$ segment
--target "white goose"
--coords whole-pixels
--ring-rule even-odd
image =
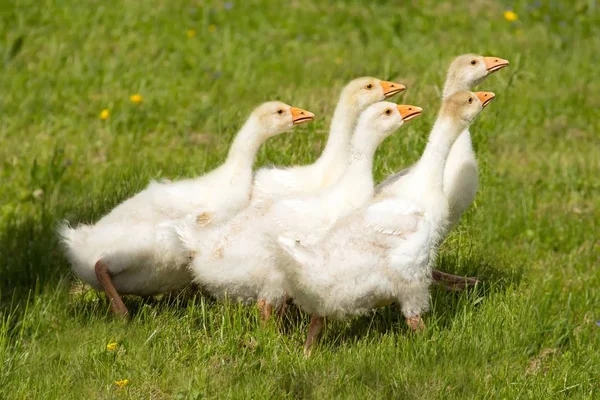
[[[390,186],[383,195],[378,196],[358,211],[339,221],[321,242],[307,246],[295,237],[280,236],[277,241],[293,260],[277,264],[285,276],[285,285],[288,292],[303,309],[313,314],[305,347],[306,354],[309,354],[326,316],[341,318],[366,313],[375,307],[399,301],[408,325],[416,331],[424,327],[420,314],[428,309],[431,269],[437,247],[443,237],[448,216],[448,203],[443,191],[443,170],[452,143],[494,97],[490,92],[459,92],[444,100],[439,116],[431,132],[427,146],[419,161],[404,178]]]
[[[361,115],[351,144],[352,154],[350,164],[338,182],[312,196],[306,195],[296,200],[280,200],[271,207],[254,206],[240,213],[222,226],[198,234],[193,216],[176,228],[181,240],[195,256],[190,266],[196,282],[217,298],[228,297],[238,301],[247,302],[258,300],[263,320],[268,319],[274,307],[281,305],[285,296],[281,274],[275,267],[280,253],[275,242],[275,232],[286,231],[276,224],[274,220],[285,220],[287,228],[298,230],[314,239],[318,231],[322,235],[335,220],[349,213],[369,200],[373,195],[372,163],[374,154],[379,144],[405,122],[417,116],[423,111],[418,107],[382,102],[370,106]]]
[[[362,113],[350,146],[350,157],[347,168],[338,181],[333,185],[316,193],[280,200],[274,204],[268,214],[279,224],[278,232],[293,232],[295,236],[302,235],[303,243],[313,243],[319,241],[339,218],[346,215],[365,204],[374,194],[374,185],[372,173],[373,159],[376,150],[383,140],[405,123],[418,116],[423,112],[422,108],[411,105],[397,105],[387,102],[379,102],[369,107]]]
[[[359,115],[365,108],[374,103],[390,97],[405,90],[405,86],[399,83],[384,81],[370,77],[364,77],[353,80],[345,86],[341,94],[332,119],[328,141],[322,154],[314,164],[284,168],[261,168],[256,172],[252,196],[252,205],[268,200],[272,201],[284,197],[313,192],[336,182],[346,168],[348,157],[348,149],[351,136],[354,131]]]
[[[249,204],[252,181],[252,166],[259,147],[268,138],[289,130],[294,126],[314,119],[313,113],[278,102],[267,102],[254,110],[233,141],[226,161],[218,168],[200,177],[173,182],[153,182],[144,190],[122,203],[93,225],[81,225],[74,229],[67,224],[61,227],[59,233],[66,250],[66,254],[76,275],[97,289],[104,289],[110,299],[113,312],[127,315],[127,310],[119,294],[151,295],[176,290],[192,281],[187,267],[189,254],[182,252],[179,243],[168,228],[171,220],[193,213],[198,216],[198,224],[204,226],[224,221]]]
[[[459,136],[453,145],[447,159],[444,171],[444,192],[449,204],[449,210],[447,229],[447,233],[458,223],[463,213],[474,201],[478,188],[479,183],[477,162],[473,148],[469,131],[465,129]],[[446,98],[459,91],[470,90],[484,80],[489,75],[509,65],[509,61],[496,57],[487,57],[471,54],[467,54],[457,57],[450,65],[447,75],[442,97]],[[434,270],[433,277],[437,281],[450,283],[445,287],[452,289],[464,288],[468,284],[474,284],[480,282],[476,279],[457,276]],[[400,179],[409,172],[412,166],[387,178],[375,188],[377,193],[384,191],[386,187]]]

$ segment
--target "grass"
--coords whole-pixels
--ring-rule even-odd
[[[0,211],[0,398],[263,398],[270,397],[345,398],[598,398],[600,394],[600,327],[600,275],[598,271],[600,81],[596,79],[600,56],[600,24],[596,0],[525,2],[474,0],[466,3],[410,2],[259,1],[239,2],[156,0],[102,2],[11,0],[0,4],[1,60]],[[378,180],[418,159],[435,115],[446,66],[453,56],[468,52],[509,58],[511,66],[488,79],[478,88],[496,92],[497,98],[471,128],[481,168],[481,187],[476,202],[442,247],[439,265],[446,271],[481,276],[486,282],[480,290],[456,295],[432,289],[432,311],[425,316],[426,333],[410,335],[396,307],[383,308],[369,317],[330,323],[312,359],[304,360],[301,348],[308,317],[292,311],[282,327],[261,328],[254,308],[214,302],[198,294],[183,293],[150,302],[128,297],[132,320],[125,323],[110,317],[105,297],[88,290],[71,290],[75,282],[57,245],[54,229],[59,220],[93,221],[155,178],[197,176],[222,162],[231,139],[253,106],[275,98],[314,111],[319,118],[308,127],[272,140],[261,150],[257,165],[309,163],[319,155],[340,87],[357,76],[370,75],[405,83],[410,89],[396,101],[423,106],[424,115],[381,145],[374,171]],[[520,18],[511,24],[502,17],[510,7]],[[144,100],[134,105],[128,97],[137,92]],[[115,352],[105,349],[111,341],[119,343]],[[104,108],[111,113],[106,121],[98,117]],[[121,389],[113,381],[129,379]]]

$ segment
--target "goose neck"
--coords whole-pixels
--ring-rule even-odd
[[[241,128],[230,147],[225,164],[236,170],[243,169],[252,168],[257,152],[264,140],[262,134],[262,129],[251,117]]]
[[[318,161],[325,169],[334,164],[341,163],[346,164],[349,147],[350,139],[357,122],[357,117],[353,106],[347,102],[341,101],[336,108],[331,123],[329,135],[324,149]]]
[[[430,190],[442,190],[444,168],[451,146],[458,135],[465,127],[464,125],[452,118],[442,116],[437,119],[430,133],[428,142],[422,155],[415,167],[413,175],[415,179]]]
[[[374,155],[377,149],[382,142],[388,135],[382,133],[375,127],[366,122],[359,122],[351,141],[350,148],[350,155],[357,154],[361,154],[360,158],[364,158],[368,162],[372,163]],[[352,163],[353,159],[352,156],[349,162]]]
[[[377,148],[384,138],[384,135],[379,135],[371,128],[359,124],[352,140],[350,147],[348,165],[340,181],[344,185],[357,185],[364,187],[360,182],[367,182],[367,186],[373,186],[372,170],[374,157]]]
[[[446,80],[443,91],[442,98],[444,99],[460,91],[466,91],[471,90],[472,86],[467,84],[456,75],[449,75]]]

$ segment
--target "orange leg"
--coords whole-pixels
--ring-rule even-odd
[[[425,325],[422,319],[419,315],[412,317],[408,317],[406,318],[406,322],[410,329],[415,332],[421,332],[425,329]]]
[[[312,353],[312,349],[322,329],[324,322],[324,317],[321,317],[315,314],[311,318],[307,336],[304,347],[304,353],[305,357],[310,357],[311,353]]]
[[[112,282],[110,274],[106,265],[102,260],[98,260],[95,266],[95,272],[98,280],[104,289],[107,296],[111,302],[111,308],[113,313],[117,315],[124,316],[128,315],[128,311],[120,296],[117,291]]]
[[[277,316],[279,321],[281,322],[283,319],[285,315],[285,313],[287,309],[287,303],[289,299],[290,298],[286,295],[285,295],[281,306],[278,312]]]
[[[267,303],[265,299],[260,299],[258,302],[258,306],[260,314],[262,325],[264,326],[270,318],[272,314],[273,308],[272,304]]]
[[[432,272],[432,277],[435,282],[440,285],[451,291],[458,291],[466,289],[469,286],[474,286],[481,283],[481,281],[475,278],[458,276],[442,272],[438,270],[434,269]]]

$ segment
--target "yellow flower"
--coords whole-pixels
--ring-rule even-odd
[[[343,63],[343,59],[340,57],[336,57],[334,61],[335,61],[335,63],[339,65]]]
[[[192,38],[196,36],[196,31],[192,29],[191,29],[186,32],[188,38]]]
[[[99,115],[100,119],[104,120],[108,119],[110,115],[110,111],[107,109],[103,109]]]
[[[211,34],[212,33],[216,31],[216,25],[212,24],[208,26],[208,30]]]
[[[514,21],[518,20],[518,15],[514,12],[511,10],[506,10],[503,15],[506,20],[510,22],[514,22]]]
[[[143,101],[143,97],[139,94],[134,94],[130,96],[131,103],[132,102],[138,104],[142,102]]]
[[[114,384],[120,388],[127,386],[129,384],[129,380],[127,379],[122,379],[124,380],[120,380],[114,381]]]
[[[115,351],[117,348],[119,343],[113,342],[106,345],[107,352],[108,351]]]

